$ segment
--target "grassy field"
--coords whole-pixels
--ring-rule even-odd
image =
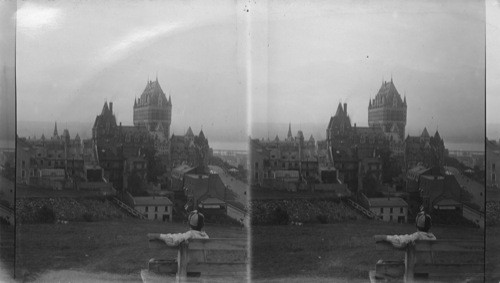
[[[335,224],[315,224],[300,226],[252,226],[252,276],[257,281],[293,282],[308,281],[341,282],[367,282],[369,270],[373,269],[378,259],[403,259],[403,253],[390,251],[386,252],[376,251],[372,236],[378,234],[402,234],[413,233],[416,228],[412,225],[404,225],[365,220],[354,221],[354,222]],[[470,228],[442,227],[433,227],[433,233],[440,239],[465,239],[484,240],[483,233],[479,230]]]
[[[486,252],[485,256],[486,262],[486,276],[487,282],[500,282],[500,226],[493,227],[487,227],[486,238]]]
[[[166,223],[128,219],[121,221],[97,222],[77,222],[66,224],[34,224],[17,226],[16,273],[16,278],[23,281],[62,282],[112,282],[140,282],[140,270],[147,267],[147,261],[154,257],[159,258],[163,257],[174,258],[176,254],[175,250],[159,251],[149,250],[146,234],[155,232],[168,233],[178,233],[187,231],[187,225],[179,223]],[[246,237],[246,231],[238,227],[206,225],[206,231],[210,237]]]

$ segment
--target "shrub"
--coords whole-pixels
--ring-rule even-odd
[[[88,222],[92,222],[93,221],[93,217],[92,214],[91,214],[87,212],[82,215],[84,221]]]
[[[323,214],[319,214],[321,215],[317,215],[317,217],[316,217],[318,221],[322,224],[327,224],[328,222],[328,216]]]
[[[38,218],[39,222],[44,223],[54,223],[56,219],[55,213],[53,209],[45,205],[38,210]]]
[[[280,207],[278,207],[273,211],[272,224],[279,225],[287,225],[289,221],[289,216],[286,210],[284,210]]]

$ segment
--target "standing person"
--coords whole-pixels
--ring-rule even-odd
[[[169,234],[151,233],[147,235],[150,240],[156,239],[164,241],[168,246],[177,246],[181,243],[190,239],[208,239],[209,237],[205,231],[203,231],[204,223],[204,215],[195,210],[189,214],[188,219],[188,223],[190,226],[190,230],[184,233]]]

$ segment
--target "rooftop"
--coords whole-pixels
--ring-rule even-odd
[[[369,198],[369,201],[370,207],[395,207],[408,206],[408,205],[402,198],[396,197],[388,197],[386,198]]]

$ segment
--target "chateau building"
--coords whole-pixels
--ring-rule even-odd
[[[101,114],[96,117],[92,130],[92,137],[93,145],[97,162],[104,170],[105,176],[118,190],[122,190],[126,184],[126,168],[131,168],[125,163],[145,164],[145,153],[154,149],[154,139],[144,126],[127,126],[117,125],[115,116],[113,112],[113,102],[108,103],[105,101]],[[144,165],[136,165],[141,172],[145,170]],[[140,162],[137,158],[142,159]]]
[[[380,150],[384,149],[388,149],[389,143],[381,128],[377,127],[358,127],[355,123],[352,127],[349,115],[347,113],[347,104],[344,102],[344,107],[339,103],[336,113],[330,120],[326,131],[328,148],[334,153],[337,151],[353,151],[352,155],[356,156],[360,159],[372,157]]]
[[[425,127],[420,136],[413,137],[408,135],[404,142],[405,146],[405,172],[419,164],[428,167],[441,167],[444,163],[445,152],[446,152],[443,139],[440,136],[438,131],[435,132],[434,136],[430,136],[426,128]]]
[[[405,134],[405,129],[407,117],[407,109],[406,96],[403,101],[391,78],[390,82],[384,81],[377,94],[374,99],[370,99],[368,109],[368,123],[370,127],[379,127],[388,136],[390,140],[403,141]]]
[[[207,140],[202,129],[197,137],[195,136],[190,126],[184,136],[176,135],[172,135],[170,142],[170,154],[171,160],[170,160],[172,168],[174,168],[183,164],[193,166],[208,165],[208,162],[212,154]]]
[[[167,99],[159,83],[157,77],[155,81],[149,81],[139,99],[134,100],[133,115],[133,121],[134,125],[139,127],[144,126],[149,132],[153,132],[161,139],[167,139],[170,135],[170,130],[172,110],[172,105],[171,98]],[[160,135],[161,132],[163,136]]]

